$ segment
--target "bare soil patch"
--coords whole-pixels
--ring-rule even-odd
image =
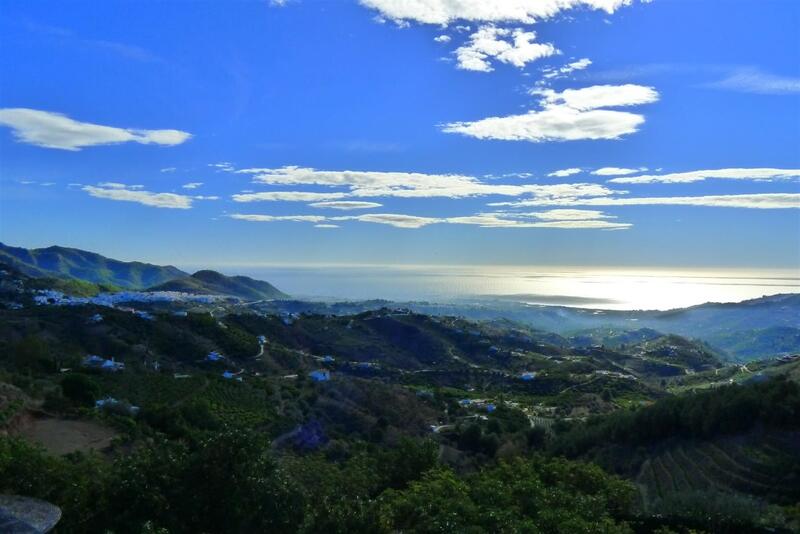
[[[40,444],[52,454],[61,455],[77,451],[100,450],[107,448],[116,434],[112,429],[90,421],[60,419],[56,418],[37,418],[31,420],[18,430],[18,435]]]

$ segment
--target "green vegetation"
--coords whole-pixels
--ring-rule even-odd
[[[163,267],[139,262],[124,262],[107,258],[97,254],[81,250],[56,246],[37,249],[28,249],[8,246],[0,242],[0,262],[8,265],[31,277],[48,277],[77,279],[86,282],[127,289],[144,289],[170,280],[187,276],[184,272],[170,266]]]
[[[110,461],[79,454],[61,458],[48,457],[43,451],[16,439],[0,439],[0,491],[30,495],[61,504],[65,512],[59,532],[113,531],[138,533],[146,529],[166,529],[171,532],[394,532],[399,531],[452,532],[542,531],[547,532],[631,532],[624,519],[633,501],[633,487],[591,465],[541,457],[513,460],[464,477],[436,464],[434,449],[425,441],[406,441],[391,449],[362,451],[333,463],[316,455],[276,457],[257,433],[224,429],[210,437],[189,443],[161,441]]]
[[[286,294],[280,291],[269,283],[244,276],[226,276],[214,271],[206,270],[200,270],[188,277],[176,279],[151,287],[150,290],[176,291],[200,294],[227,295],[237,297],[245,300],[252,301],[287,298]]]
[[[642,445],[669,438],[708,438],[745,432],[758,425],[770,427],[800,429],[800,386],[795,382],[783,379],[775,379],[762,384],[756,384],[746,387],[728,386],[691,395],[665,398],[650,406],[634,411],[620,411],[606,417],[591,419],[584,425],[579,425],[558,439],[555,449],[571,456],[582,454],[594,447],[612,443],[630,445]]]
[[[127,310],[93,306],[33,306],[13,273],[0,277],[0,299],[9,304],[0,311],[0,491],[41,497],[64,508],[61,532],[686,532],[734,532],[797,528],[800,479],[800,387],[797,382],[800,361],[778,360],[724,367],[719,353],[701,342],[645,329],[624,332],[607,328],[568,338],[504,320],[476,321],[383,308],[351,314],[264,312],[280,302],[193,304],[190,310],[175,303],[136,304],[145,317]],[[88,353],[124,363],[124,370],[112,372],[81,365]],[[328,370],[331,379],[315,383],[308,374],[315,370]],[[108,408],[95,409],[95,400],[113,398]],[[63,443],[41,438],[44,431],[59,435]],[[223,354],[217,362],[205,358],[212,350]]]

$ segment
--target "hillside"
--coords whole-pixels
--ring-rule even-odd
[[[227,276],[215,271],[207,270],[200,270],[189,276],[176,279],[151,287],[150,291],[177,291],[200,294],[228,295],[251,301],[288,298],[288,296],[267,282],[253,279],[245,276]]]
[[[523,302],[486,298],[447,304],[413,303],[401,304],[421,313],[433,314],[460,315],[474,320],[509,319],[542,330],[573,337],[570,342],[584,346],[598,344],[613,346],[652,339],[659,333],[669,333],[701,340],[725,353],[729,360],[743,362],[753,359],[769,358],[788,353],[800,352],[800,338],[796,335],[800,327],[800,294],[779,294],[735,303],[708,303],[686,308],[664,311],[648,311],[638,310],[624,311],[566,307],[562,306],[531,306]]]
[[[795,487],[797,458],[792,451],[796,429],[788,419],[797,404],[795,390],[768,379],[795,371],[800,362],[789,359],[725,368],[701,342],[649,331],[618,337],[618,332],[596,333],[619,340],[617,347],[573,345],[569,339],[508,320],[476,321],[388,308],[346,315],[323,313],[263,313],[257,309],[280,306],[286,301],[189,303],[136,301],[130,307],[37,305],[26,298],[30,279],[0,275],[0,305],[0,324],[0,426],[10,437],[0,437],[0,490],[44,497],[65,508],[64,532],[86,532],[85,517],[92,517],[93,532],[151,521],[189,531],[169,522],[185,507],[197,510],[197,498],[214,497],[203,509],[214,509],[222,495],[242,490],[242,481],[263,480],[269,496],[279,487],[300,492],[285,509],[303,507],[309,531],[415,532],[414,512],[425,502],[466,507],[470,524],[488,517],[484,531],[500,531],[510,523],[492,523],[491,495],[506,487],[502,500],[569,490],[557,499],[573,508],[572,481],[585,492],[626,496],[617,507],[602,502],[587,514],[589,525],[608,508],[616,519],[638,524],[695,526],[709,532],[726,532],[714,517],[697,521],[667,502],[684,488],[705,492],[686,503],[708,513],[710,502],[729,507],[744,498],[758,507],[776,507],[763,522],[761,509],[745,508],[741,526],[786,525],[791,511],[781,495]],[[215,273],[201,272],[182,288],[208,289],[231,281]],[[114,372],[86,366],[83,360],[92,353],[125,366]],[[596,462],[628,480],[611,477],[596,466],[552,457],[553,453]],[[711,388],[732,378],[744,383],[755,378],[763,384]],[[170,495],[170,505],[155,511],[150,496]],[[26,469],[35,473],[39,486],[19,486]],[[368,522],[378,510],[390,522],[381,530]],[[544,532],[558,531],[554,525],[572,521],[566,516],[541,525]],[[95,496],[100,488],[111,496],[98,508]],[[277,530],[242,523],[241,531]],[[91,408],[109,397],[118,401],[107,408]],[[265,461],[255,465],[241,463],[252,454]],[[99,455],[59,456],[65,453],[99,451]],[[283,480],[258,470],[272,466]],[[212,350],[224,355],[220,360],[207,359]],[[536,509],[552,509],[553,503],[542,501]],[[249,487],[234,503],[257,490]],[[86,510],[113,510],[98,516]],[[541,475],[544,486],[531,489]],[[507,531],[525,531],[521,523]],[[227,515],[217,525],[230,524]]]
[[[187,276],[187,274],[172,266],[160,266],[139,262],[125,262],[107,258],[98,254],[77,249],[55,246],[36,249],[13,247],[0,243],[0,261],[31,277],[71,278],[87,282],[126,289],[143,289],[175,279]]]
[[[648,514],[680,518],[686,524],[704,524],[711,532],[744,532],[749,518],[763,516],[778,507],[795,504],[800,496],[800,428],[797,417],[800,406],[800,385],[791,379],[791,366],[786,366],[769,380],[751,384],[714,388],[692,395],[664,398],[651,405],[632,412],[620,412],[579,423],[557,437],[552,444],[554,451],[570,457],[590,460],[635,482],[640,492],[640,505]]]

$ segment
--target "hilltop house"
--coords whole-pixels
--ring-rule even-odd
[[[225,358],[223,355],[216,351],[212,351],[206,356],[205,361],[215,362],[224,360]]]
[[[96,355],[89,355],[83,360],[82,365],[88,368],[101,369],[105,371],[115,372],[125,370],[125,364],[121,362],[117,362],[113,359],[105,359]]]
[[[309,373],[309,376],[313,381],[318,382],[329,381],[331,376],[329,370],[316,370]]]

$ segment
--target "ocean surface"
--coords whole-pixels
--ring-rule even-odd
[[[398,301],[423,300],[434,302],[449,302],[480,297],[488,297],[530,303],[608,309],[670,309],[710,302],[733,302],[780,293],[800,293],[800,270],[676,270],[554,267],[511,267],[401,266],[397,267],[369,266],[225,266],[210,267],[230,275],[244,275],[267,281],[294,297],[309,299],[327,299],[350,300],[383,299]]]

